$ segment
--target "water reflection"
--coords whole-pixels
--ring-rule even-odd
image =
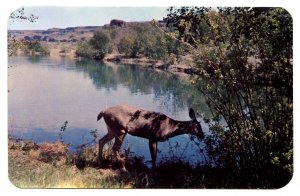
[[[66,132],[64,136],[64,141],[71,143],[71,148],[75,147],[85,140],[91,139],[89,134],[90,130],[98,129],[100,138],[107,132],[105,122],[96,122],[96,117],[99,111],[111,105],[125,103],[152,110],[162,112],[175,119],[180,120],[189,120],[188,112],[188,108],[192,107],[196,110],[201,113],[209,114],[209,110],[205,102],[203,95],[196,90],[185,80],[176,75],[168,73],[155,71],[151,69],[140,68],[137,66],[121,65],[92,61],[88,60],[76,61],[66,58],[58,58],[52,59],[48,57],[16,57],[9,59],[9,64],[14,66],[9,71],[8,85],[10,90],[8,97],[8,109],[9,125],[10,129],[14,134],[24,138],[30,138],[37,142],[54,141],[57,139],[61,124],[65,121],[69,122]],[[160,155],[162,157],[169,154],[169,146],[175,146],[177,142],[184,148],[178,151],[179,156],[184,149],[184,155],[189,159],[195,154],[195,146],[193,147],[188,137],[183,135],[171,139],[167,142],[159,143]],[[146,160],[150,158],[147,141],[143,139],[130,136],[127,136],[123,144],[123,148],[129,148],[135,153],[145,156]]]
[[[174,74],[163,72],[159,72],[152,69],[140,68],[134,65],[118,65],[111,63],[96,62],[91,60],[83,60],[79,61],[76,61],[76,67],[81,70],[88,73],[88,74],[96,88],[100,89],[104,88],[108,91],[113,90],[117,90],[118,85],[122,85],[129,89],[132,94],[140,93],[143,94],[153,94],[155,100],[160,100],[161,106],[165,108],[168,111],[176,111],[188,107],[195,108],[199,113],[203,113],[208,117],[210,114],[209,109],[206,104],[204,96],[198,91],[190,85],[186,78],[185,80]]]

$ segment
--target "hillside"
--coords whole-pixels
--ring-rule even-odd
[[[76,42],[83,38],[88,38],[92,36],[95,31],[100,30],[108,31],[115,30],[121,30],[121,32],[140,26],[149,26],[150,21],[138,22],[126,22],[121,20],[113,19],[110,23],[102,26],[82,26],[62,28],[52,28],[45,30],[8,30],[8,32],[12,34],[18,40],[24,39],[27,40],[32,40],[52,42]],[[158,21],[158,25],[162,27],[166,24],[162,21]]]
[[[106,55],[105,60],[119,62],[125,64],[138,64],[143,66],[166,70],[173,72],[182,72],[189,73],[193,71],[190,65],[192,61],[190,56],[184,54],[180,48],[172,40],[166,43],[166,40],[161,40],[165,43],[164,49],[158,48],[154,45],[157,41],[157,37],[164,37],[163,33],[159,30],[151,25],[150,21],[138,22],[127,22],[120,20],[114,19],[109,22],[111,23],[101,26],[84,26],[61,28],[52,28],[45,30],[9,30],[9,32],[16,40],[35,41],[39,42],[49,50],[50,56],[56,57],[59,56],[66,56],[73,59],[75,56],[76,48],[81,41],[87,40],[91,39],[96,31],[100,31],[109,36],[112,51]],[[123,37],[134,39],[138,34],[142,35],[141,42],[148,44],[148,53],[164,54],[164,57],[147,57],[142,54],[137,57],[132,58],[119,53],[118,45]],[[165,28],[166,24],[164,21],[158,21],[157,24],[160,28]],[[171,48],[178,54],[168,55],[166,49]],[[19,48],[18,54],[23,53]],[[128,48],[131,46],[126,46],[124,47]]]
[[[56,55],[60,51],[65,51],[62,53],[70,53],[74,56],[74,51],[78,42],[82,40],[87,40],[91,38],[96,31],[102,31],[109,35],[111,40],[113,43],[113,53],[118,53],[116,46],[119,42],[121,38],[140,28],[148,29],[152,27],[149,21],[139,22],[127,22],[120,20],[114,19],[109,22],[111,23],[101,26],[84,26],[61,28],[52,28],[45,30],[7,30],[16,40],[34,41],[38,41],[45,45],[49,47],[51,55]],[[162,21],[158,21],[158,25],[162,28],[166,24]]]

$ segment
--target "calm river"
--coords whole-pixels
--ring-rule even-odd
[[[83,60],[81,61],[64,58],[36,57],[14,57],[9,59],[8,94],[8,120],[9,134],[25,139],[31,139],[36,142],[55,141],[59,139],[60,127],[68,120],[67,126],[63,136],[64,141],[71,144],[71,150],[75,149],[78,145],[93,140],[90,131],[97,129],[100,138],[107,133],[103,119],[97,123],[96,118],[100,111],[112,105],[124,103],[164,113],[170,117],[179,120],[189,120],[188,108],[192,107],[200,113],[208,114],[208,109],[205,104],[204,97],[184,80],[173,74],[132,66]],[[191,161],[202,160],[199,151],[199,147],[194,144],[188,135],[181,135],[159,144],[158,162],[162,159],[172,156],[180,157]],[[127,135],[122,147],[128,149],[136,155],[144,156],[146,161],[151,160],[147,140]],[[205,133],[208,129],[205,124],[201,121]]]

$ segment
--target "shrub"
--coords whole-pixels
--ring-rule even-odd
[[[102,60],[105,56],[108,53],[112,52],[112,48],[110,44],[110,40],[108,36],[104,33],[100,31],[96,31],[91,39],[87,41],[87,40],[82,39],[78,44],[75,52],[76,56],[81,57],[89,58],[98,59]]]
[[[136,40],[136,36],[131,34],[131,35],[126,36],[122,38],[117,46],[120,53],[124,53],[127,57],[131,57],[133,58],[137,57],[138,51],[137,47],[134,47],[135,42]]]
[[[25,44],[25,52],[26,54],[35,55],[48,55],[50,54],[49,49],[45,46],[44,46],[38,41],[27,41]]]
[[[77,57],[92,58],[93,58],[94,54],[94,52],[93,48],[89,45],[88,41],[84,40],[83,40],[79,42],[76,48],[76,52],[75,53]]]
[[[255,187],[266,188],[278,188],[286,185],[292,176],[293,170],[293,115],[292,48],[293,42],[292,19],[288,12],[280,8],[218,8],[218,11],[208,8],[183,7],[178,9],[170,8],[168,19],[170,27],[177,30],[178,38],[189,44],[193,49],[195,56],[194,60],[198,69],[198,76],[193,82],[206,96],[208,105],[210,106],[215,117],[207,120],[211,134],[207,136],[205,141],[207,154],[211,164],[225,171],[236,171],[234,175],[238,175],[238,183],[248,184]],[[251,58],[257,59],[251,63]]]
[[[111,52],[112,49],[110,45],[110,38],[104,33],[100,31],[96,31],[93,36],[90,40],[89,43],[92,47],[94,50],[94,54],[93,58],[98,59],[103,59],[107,53]]]

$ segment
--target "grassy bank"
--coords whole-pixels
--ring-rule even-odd
[[[75,154],[71,154],[67,151],[68,146],[61,142],[39,144],[36,144],[30,141],[14,140],[9,140],[9,180],[16,186],[22,188],[132,188],[135,182],[134,178],[135,178],[134,174],[122,172],[119,170],[108,169],[103,169],[92,166],[88,166],[84,168],[78,169],[78,163],[75,161],[80,159]]]
[[[253,178],[252,175],[238,168],[221,168],[204,165],[192,166],[187,163],[177,159],[165,160],[159,164],[158,168],[152,169],[148,168],[141,157],[122,155],[126,166],[127,171],[122,171],[121,164],[108,155],[106,155],[106,159],[100,167],[96,162],[97,150],[96,146],[85,148],[79,153],[72,154],[68,150],[68,145],[59,141],[51,143],[36,144],[30,141],[16,140],[10,139],[8,147],[9,173],[9,178],[12,184],[20,188],[194,188],[198,189],[209,188],[278,188],[282,186],[280,175],[272,178],[260,176]]]
[[[96,147],[85,149],[83,153],[72,154],[68,152],[68,146],[61,142],[37,144],[30,141],[16,140],[10,139],[8,148],[9,166],[9,179],[14,185],[20,188],[203,188],[207,187],[202,182],[205,176],[198,172],[186,163],[180,162],[167,162],[163,163],[156,169],[152,170],[145,166],[141,158],[135,157],[126,157],[126,165],[127,171],[122,171],[117,162],[112,159],[107,159],[105,163],[100,167],[96,162]]]

